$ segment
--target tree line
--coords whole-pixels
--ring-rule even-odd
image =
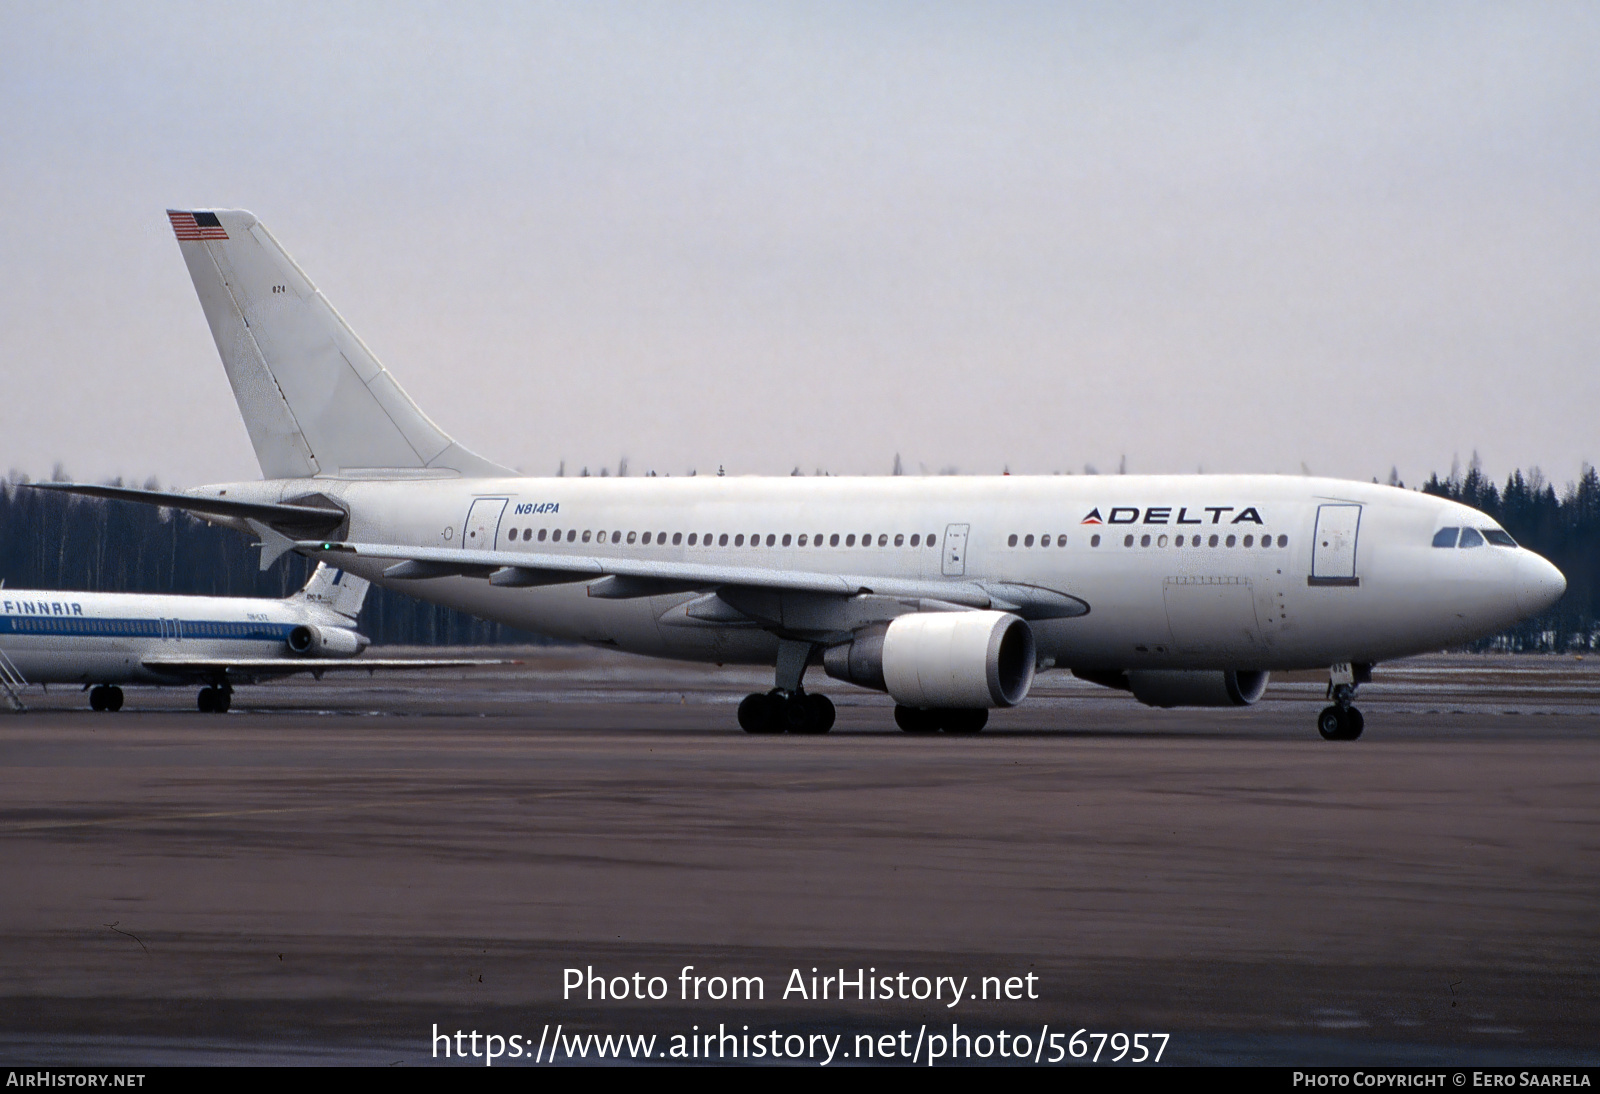
[[[275,597],[287,596],[305,584],[311,563],[292,553],[264,572],[259,569],[257,551],[247,537],[176,510],[20,488],[27,478],[14,472],[0,484],[0,579],[13,588]],[[1578,481],[1559,491],[1538,470],[1514,472],[1502,487],[1486,477],[1475,459],[1467,471],[1431,476],[1420,490],[1469,505],[1494,519],[1522,544],[1554,562],[1568,578],[1568,593],[1546,612],[1474,645],[1476,649],[1521,652],[1553,652],[1600,647],[1600,473],[1586,464]],[[359,626],[377,644],[437,645],[528,644],[548,639],[374,586],[366,600]],[[142,486],[160,489],[152,479]]]
[[[1435,473],[1421,488],[1423,492],[1461,502],[1492,517],[1522,545],[1544,556],[1562,570],[1568,582],[1567,592],[1552,608],[1502,633],[1476,642],[1473,649],[1519,652],[1560,652],[1576,649],[1594,649],[1600,641],[1600,473],[1586,464],[1577,482],[1567,484],[1561,493],[1535,468],[1526,475],[1517,469],[1502,488],[1483,474],[1475,457],[1465,475],[1456,470],[1443,480]]]

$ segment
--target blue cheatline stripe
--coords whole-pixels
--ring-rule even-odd
[[[0,616],[0,634],[101,638],[163,638],[162,620],[157,619],[119,619],[76,616]],[[181,639],[197,639],[204,638],[286,642],[294,624],[284,623],[190,620],[180,620]]]

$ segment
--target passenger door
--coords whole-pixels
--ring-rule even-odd
[[[501,518],[508,499],[502,498],[484,498],[475,500],[470,509],[464,527],[461,545],[464,550],[495,550]]]
[[[1307,583],[1312,586],[1358,586],[1357,565],[1358,532],[1362,506],[1355,504],[1325,504],[1318,507],[1316,530],[1313,542],[1312,571]]]

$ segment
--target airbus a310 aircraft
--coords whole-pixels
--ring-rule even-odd
[[[500,663],[478,659],[385,659],[357,657],[370,643],[355,627],[369,582],[320,563],[302,590],[282,599],[0,589],[0,687],[19,708],[21,690],[31,684],[66,684],[87,686],[92,709],[115,712],[123,706],[122,684],[170,686],[199,683],[198,710],[222,714],[230,709],[233,687],[304,672],[320,675],[330,670],[426,669]]]
[[[261,537],[263,567],[289,549],[329,559],[375,582],[512,626],[636,653],[673,658],[775,665],[775,688],[743,699],[738,721],[749,732],[827,732],[833,704],[802,687],[807,668],[893,696],[897,723],[906,731],[974,732],[995,708],[1024,702],[1037,670],[1058,667],[1157,707],[1250,705],[1264,692],[1270,670],[1329,669],[1331,703],[1316,719],[1324,738],[1354,739],[1364,723],[1352,700],[1373,664],[1487,636],[1552,604],[1566,588],[1561,573],[1474,509],[1405,490],[1330,479],[1257,476],[762,478],[523,478],[457,444],[419,409],[252,213],[220,210],[168,212],[254,447],[264,479],[161,493],[68,484],[40,486],[183,508]]]

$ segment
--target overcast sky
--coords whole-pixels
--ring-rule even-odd
[[[12,0],[0,7],[0,469],[197,484],[260,474],[163,209],[237,207],[256,212],[431,417],[469,447],[535,474],[628,462],[632,471],[887,473],[897,452],[909,471],[1062,472],[1248,471],[1419,478],[1479,452],[1492,475],[1536,464],[1561,483],[1600,453],[1600,4],[868,4],[32,4]]]

